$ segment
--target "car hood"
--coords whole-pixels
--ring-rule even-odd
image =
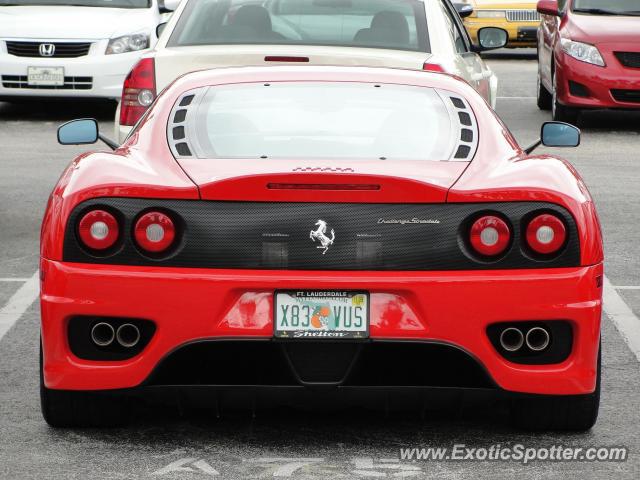
[[[6,6],[0,8],[0,37],[4,38],[65,39],[97,39],[110,38],[131,33],[144,32],[150,32],[156,26],[150,21],[152,17],[151,9],[123,9],[96,7],[62,6]]]
[[[361,161],[330,160],[304,161],[289,159],[267,160],[257,163],[251,160],[197,159],[181,158],[177,161],[190,178],[198,185],[202,199],[211,200],[239,200],[246,199],[249,191],[251,198],[257,201],[288,200],[311,197],[341,201],[345,195],[352,199],[360,196],[371,204],[378,197],[380,201],[415,202],[445,202],[448,191],[467,168],[469,162],[443,161],[385,161],[381,160]]]
[[[567,31],[573,40],[594,44],[614,43],[627,42],[630,44],[640,42],[640,18],[629,16],[609,16],[578,14],[572,14],[571,19],[567,27]]]

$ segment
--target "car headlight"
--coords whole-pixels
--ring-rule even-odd
[[[502,10],[478,10],[477,13],[477,17],[480,18],[505,18],[506,14],[506,12]]]
[[[562,48],[568,55],[580,61],[591,64],[604,67],[605,63],[600,52],[595,46],[580,42],[578,42],[563,38],[561,41]]]
[[[135,51],[143,50],[149,47],[149,34],[133,34],[114,38],[109,41],[106,51],[106,54],[118,54]]]

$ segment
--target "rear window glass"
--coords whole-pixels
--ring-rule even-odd
[[[368,159],[447,160],[452,156],[457,145],[458,128],[455,120],[438,92],[430,88],[385,84],[381,85],[354,83],[283,83],[251,84],[210,87],[188,111],[185,133],[194,151],[193,155],[200,158],[229,158],[262,159],[268,158],[325,159]]]
[[[169,46],[236,44],[285,44],[365,47],[427,52],[429,48],[424,4],[417,0],[272,0],[268,1],[244,0],[202,0],[190,2],[181,16],[169,42]]]

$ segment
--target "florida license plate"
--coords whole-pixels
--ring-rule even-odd
[[[274,337],[281,338],[302,339],[306,338],[319,339],[358,339],[367,338],[369,334],[369,296],[368,292],[342,291],[281,291],[275,293],[274,306]]]
[[[64,67],[28,67],[27,84],[30,86],[64,86]]]

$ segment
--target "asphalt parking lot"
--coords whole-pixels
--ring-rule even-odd
[[[479,478],[640,478],[640,352],[634,330],[640,331],[640,255],[637,250],[640,237],[640,113],[593,112],[583,117],[583,146],[562,152],[583,176],[596,200],[605,236],[607,282],[603,323],[603,388],[600,418],[593,431],[583,434],[522,434],[509,428],[506,410],[500,401],[463,395],[435,404],[422,415],[351,411],[313,413],[286,410],[224,413],[218,419],[213,411],[179,411],[156,406],[151,409],[138,408],[132,426],[116,430],[52,430],[40,416],[38,392],[38,325],[37,281],[39,225],[49,193],[67,163],[85,148],[60,147],[55,140],[56,125],[73,118],[97,117],[105,134],[112,136],[114,104],[0,104],[0,478],[205,478],[213,476],[226,479],[287,477],[301,479],[348,478],[454,478],[472,475]],[[470,448],[510,447],[520,444],[528,448],[621,446],[629,449],[627,462],[535,462],[531,463],[476,461],[399,461],[401,447],[451,447],[461,443]],[[527,53],[500,52],[491,56],[489,62],[501,80],[497,110],[523,146],[536,140],[542,122],[549,119],[549,113],[539,111],[534,103],[536,59]]]

